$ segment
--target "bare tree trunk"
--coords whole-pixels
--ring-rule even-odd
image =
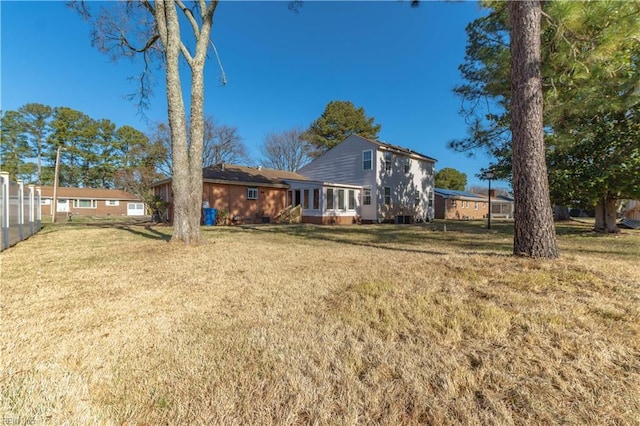
[[[213,17],[217,3],[213,3],[202,11],[202,24],[198,34],[196,34],[196,49],[194,57],[188,61],[190,65],[192,74],[191,89],[190,127],[189,164],[189,206],[190,210],[189,225],[192,229],[196,229],[200,240],[200,224],[202,212],[202,203],[203,181],[202,177],[204,136],[204,71]]]
[[[538,0],[509,1],[511,47],[512,135],[513,161],[513,181],[515,204],[514,223],[514,254],[540,258],[558,258],[557,244],[549,193],[543,134],[543,105],[541,77],[540,28],[541,6]]]
[[[188,155],[187,129],[185,115],[185,109],[179,71],[179,60],[181,52],[181,42],[179,21],[173,0],[157,0],[155,12],[159,35],[164,47],[166,59],[166,74],[168,113],[171,137],[173,168],[172,188],[174,196],[173,202],[174,212],[173,220],[174,226],[172,241],[180,241],[189,244],[200,240],[200,212],[198,208],[197,227],[193,224],[192,188],[190,184],[190,167]]]
[[[597,232],[616,233],[621,232],[617,225],[616,209],[617,205],[617,201],[615,198],[605,197],[597,202],[596,208],[595,223],[594,230]]]

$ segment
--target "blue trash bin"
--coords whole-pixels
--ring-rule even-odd
[[[204,211],[205,220],[204,221],[206,226],[211,226],[215,225],[217,213],[217,209],[213,208],[205,208]]]

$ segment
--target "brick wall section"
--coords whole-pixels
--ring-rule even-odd
[[[482,201],[478,201],[478,210],[475,209],[475,201],[464,201],[466,204],[463,205],[463,200],[457,199],[455,200],[450,198],[446,199],[442,197],[436,196],[435,199],[435,217],[439,219],[466,220],[481,219],[486,217],[488,213],[488,203]]]
[[[355,216],[322,216],[324,217],[316,216],[302,216],[302,222],[304,223],[322,225],[351,225],[355,223]]]
[[[263,216],[269,217],[273,221],[278,214],[286,208],[286,189],[255,186],[258,190],[258,200],[247,199],[247,186],[226,184],[208,183],[203,183],[203,202],[207,201],[210,207],[229,212],[229,217],[234,218],[238,218],[237,222],[246,223],[260,223]]]

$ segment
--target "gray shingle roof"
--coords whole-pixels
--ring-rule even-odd
[[[284,179],[295,180],[309,180],[304,176],[293,172],[257,167],[253,167],[224,164],[218,164],[203,169],[203,179],[229,182],[265,184],[285,184]]]

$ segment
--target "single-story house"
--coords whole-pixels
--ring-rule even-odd
[[[60,215],[69,215],[114,216],[144,216],[146,212],[145,204],[140,198],[128,192],[120,190],[97,188],[82,188],[58,187],[56,196],[57,200],[57,205],[56,212]],[[41,186],[41,203],[43,215],[53,215],[53,198],[54,186]]]
[[[464,191],[435,188],[435,218],[440,219],[446,219],[469,220],[486,218],[488,214],[489,208],[488,204],[489,200],[487,196]],[[502,195],[496,195],[495,190],[491,190],[491,218],[513,218],[513,209],[514,203],[512,198]]]
[[[296,173],[259,167],[252,167],[226,164],[222,163],[203,169],[203,183],[202,202],[203,208],[217,208],[217,218],[228,218],[233,223],[258,223],[277,220],[283,212],[287,206],[291,204],[290,185],[284,180],[303,181],[305,177]],[[171,178],[156,182],[152,185],[155,194],[168,203],[167,215],[166,219],[171,221],[173,216],[173,195],[171,187]]]

